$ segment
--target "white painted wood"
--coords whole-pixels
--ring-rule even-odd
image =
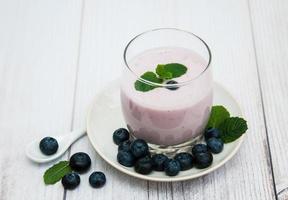
[[[81,186],[77,190],[66,193],[66,199],[78,199],[82,197],[89,199],[201,199],[274,199],[273,182],[270,167],[261,100],[257,76],[257,71],[250,25],[248,4],[246,0],[197,1],[187,0],[180,1],[164,0],[151,0],[141,1],[129,0],[121,1],[115,0],[99,1],[85,0],[79,68],[74,120],[73,128],[85,126],[85,111],[94,94],[101,89],[104,84],[121,75],[122,56],[125,45],[131,37],[145,30],[157,27],[176,27],[186,29],[200,35],[210,44],[213,55],[213,65],[215,78],[227,87],[236,98],[242,106],[249,125],[248,137],[240,151],[235,157],[222,168],[211,174],[196,180],[176,183],[152,183],[131,178],[114,170],[101,160],[94,152],[86,138],[78,142],[72,149],[72,153],[79,151],[88,152],[93,158],[93,170],[103,170],[107,176],[107,183],[104,188],[97,190],[91,189],[88,185],[89,172],[83,176]]]
[[[51,164],[42,165],[34,164],[27,159],[24,154],[25,145],[37,137],[41,137],[53,134],[54,135],[70,132],[74,87],[76,68],[76,61],[78,50],[78,42],[80,11],[80,1],[62,0],[37,1],[29,0],[23,1],[19,0],[2,1],[0,3],[0,200],[11,200],[28,199],[32,200],[47,199],[63,199],[63,189],[60,183],[53,186],[45,186],[42,177],[43,173]]]
[[[288,1],[284,0],[273,1],[265,0],[251,0],[250,2],[251,14],[257,59],[262,89],[267,124],[267,128],[270,144],[272,156],[273,166],[275,176],[277,192],[281,192],[278,199],[288,199],[288,189],[282,191],[285,187],[288,188],[288,153],[288,145],[287,147],[288,139],[286,130],[288,129],[288,121],[287,117],[288,107],[287,100],[288,102],[288,70],[287,66],[288,60],[288,7]]]
[[[194,0],[148,0],[144,1],[130,0],[81,0],[61,0],[39,1],[1,0],[0,5],[0,157],[0,199],[63,199],[63,189],[60,182],[53,186],[44,186],[41,175],[49,165],[37,165],[30,162],[24,157],[24,152],[17,149],[24,149],[25,144],[35,138],[53,134],[67,133],[72,128],[84,128],[86,110],[94,95],[108,82],[121,74],[123,48],[131,37],[147,29],[162,27],[177,27],[192,31],[201,36],[210,44],[213,55],[213,64],[215,79],[225,85],[241,104],[249,124],[249,130],[247,140],[237,155],[223,167],[210,175],[194,180],[176,183],[154,183],[131,178],[113,169],[96,154],[85,137],[74,145],[71,152],[84,151],[91,155],[93,163],[91,171],[81,176],[81,186],[73,191],[67,191],[64,195],[64,199],[161,199],[264,199],[274,199],[273,183],[260,94],[252,33],[254,33],[255,45],[265,108],[268,134],[270,142],[275,177],[279,192],[287,172],[287,138],[283,130],[287,129],[286,115],[288,108],[285,103],[287,99],[287,43],[287,16],[288,5],[286,1],[250,0],[250,4],[245,0],[198,1]],[[107,185],[101,189],[92,189],[88,183],[88,177],[93,169],[104,171],[107,177]],[[288,194],[286,190],[279,195],[279,199],[287,199]],[[250,26],[249,5],[250,7],[253,31]]]

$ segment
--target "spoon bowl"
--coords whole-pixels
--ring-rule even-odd
[[[52,137],[57,140],[59,146],[57,151],[55,154],[51,155],[46,155],[42,153],[39,147],[39,144],[41,139],[32,141],[31,143],[27,145],[26,150],[26,156],[31,160],[37,163],[44,163],[49,162],[58,158],[65,153],[70,146],[78,139],[86,134],[86,130],[75,130],[65,135],[58,136]]]

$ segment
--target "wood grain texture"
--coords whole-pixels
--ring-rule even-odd
[[[85,126],[86,115],[87,109],[93,98],[96,93],[101,90],[105,84],[111,80],[116,79],[121,71],[121,62],[110,58],[117,58],[122,55],[123,44],[119,44],[123,40],[117,40],[118,36],[111,38],[109,34],[105,36],[107,30],[112,24],[101,21],[104,19],[109,19],[111,14],[115,11],[120,4],[110,5],[103,1],[99,2],[89,1],[84,1],[84,12],[82,29],[82,43],[81,41],[79,68],[76,100],[75,103],[74,128]],[[130,199],[137,199],[141,200],[147,199],[148,195],[147,188],[147,181],[137,180],[131,177],[125,175],[112,168],[99,157],[91,146],[87,138],[86,137],[72,146],[71,154],[79,151],[83,151],[93,155],[91,171],[102,171],[106,174],[107,180],[106,186],[98,190],[92,189],[89,185],[88,180],[90,172],[81,176],[82,182],[82,186],[73,191],[67,191],[66,199],[79,199],[79,197],[83,196],[87,199]],[[110,6],[111,11],[107,12]]]
[[[46,199],[63,199],[63,190],[60,183],[53,186],[45,186],[42,177],[44,171],[52,164],[40,165],[30,162],[25,156],[25,145],[34,139],[49,135],[55,135],[70,132],[71,120],[71,113],[73,105],[73,99],[75,76],[78,37],[79,29],[80,9],[78,1],[65,0],[35,1],[30,0],[24,1],[13,0],[9,1],[0,1],[0,125],[0,200],[10,200],[29,199],[33,200]]]
[[[237,155],[222,168],[204,177],[194,180],[176,183],[156,183],[143,181],[126,176],[114,170],[101,160],[91,147],[86,138],[80,141],[72,147],[72,152],[83,151],[93,155],[93,170],[103,170],[107,176],[107,186],[99,190],[92,190],[88,185],[87,181],[89,174],[84,174],[82,186],[71,192],[67,192],[66,199],[77,199],[84,196],[88,199],[188,199],[275,199],[273,181],[262,108],[253,43],[250,24],[248,4],[246,0],[197,1],[185,0],[181,1],[163,0],[156,1],[152,0],[143,1],[127,0],[121,2],[116,0],[102,1],[85,0],[80,53],[79,68],[74,120],[74,129],[85,125],[85,117],[87,106],[91,101],[95,93],[101,89],[107,82],[120,76],[123,63],[122,56],[125,45],[133,36],[145,30],[160,27],[176,27],[185,29],[200,35],[210,44],[213,55],[213,64],[215,79],[227,87],[240,103],[250,126],[247,136],[247,139]]]
[[[288,129],[285,115],[288,109],[285,103],[288,98],[287,66],[288,57],[287,50],[288,40],[287,27],[288,2],[284,0],[271,1],[265,0],[202,0],[145,0],[59,0],[41,1],[1,0],[0,5],[0,171],[0,200],[15,199],[78,199],[124,200],[133,199],[141,200],[148,199],[154,200],[233,199],[266,200],[275,199],[274,186],[271,166],[272,164],[280,200],[288,198],[288,193],[283,186],[287,178],[287,138],[282,130]],[[87,152],[92,158],[93,165],[89,173],[81,175],[81,185],[76,190],[64,192],[60,182],[53,186],[44,186],[42,179],[43,172],[52,164],[40,165],[32,163],[25,158],[23,150],[26,144],[37,137],[67,133],[71,130],[85,127],[85,118],[88,107],[94,96],[105,84],[121,75],[123,64],[122,56],[125,45],[134,36],[143,31],[160,27],[173,27],[185,29],[200,35],[211,46],[215,79],[224,85],[235,97],[242,107],[249,126],[246,140],[240,150],[233,159],[215,172],[194,180],[175,183],[158,183],[139,180],[119,172],[103,161],[95,152],[87,138],[82,138],[71,149],[70,154],[80,151]],[[107,185],[100,189],[93,189],[89,186],[88,178],[92,170],[105,172],[107,179]],[[272,156],[271,164],[266,131],[268,133]],[[68,153],[61,158],[68,159]]]
[[[269,138],[272,156],[273,166],[275,177],[277,191],[279,193],[279,199],[288,199],[288,190],[284,188],[288,188],[288,162],[288,145],[287,147],[288,139],[286,131],[288,127],[288,121],[287,117],[288,107],[287,100],[288,102],[288,67],[287,69],[288,60],[288,1],[282,0],[275,1],[263,0],[250,0],[250,6],[253,29],[258,67],[261,80],[261,85],[264,105],[265,109],[267,125],[267,130]]]

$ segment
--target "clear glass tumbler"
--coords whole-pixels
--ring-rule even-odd
[[[124,60],[125,66],[123,72],[121,83],[121,99],[123,115],[128,128],[134,137],[146,140],[150,146],[158,151],[169,151],[175,149],[184,147],[201,137],[209,117],[212,104],[213,92],[212,88],[211,55],[209,47],[201,38],[190,32],[172,28],[162,28],[144,32],[133,38],[127,45],[124,52]],[[185,74],[175,78],[167,80],[159,78],[155,70],[158,65],[165,65],[172,63],[177,63],[186,66],[187,70]],[[137,90],[137,84],[143,86],[145,91],[141,91]],[[148,71],[151,78],[141,76]]]

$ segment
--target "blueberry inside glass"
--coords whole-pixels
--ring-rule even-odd
[[[179,82],[172,80],[169,81],[165,83],[169,85],[166,86],[167,89],[172,90],[176,90],[180,87],[174,86],[173,85],[173,84],[177,84]]]

